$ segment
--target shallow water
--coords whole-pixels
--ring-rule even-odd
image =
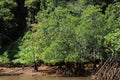
[[[21,75],[17,76],[0,76],[0,80],[91,80],[91,78],[89,77],[47,77],[35,76]]]

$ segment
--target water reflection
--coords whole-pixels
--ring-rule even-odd
[[[19,76],[0,76],[0,80],[91,80],[90,77],[47,77],[35,76],[21,75]]]

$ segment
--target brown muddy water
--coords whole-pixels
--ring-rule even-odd
[[[34,76],[24,75],[21,75],[17,76],[0,76],[0,80],[93,80],[89,77],[48,77]]]

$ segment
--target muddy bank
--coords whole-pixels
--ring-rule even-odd
[[[33,75],[46,76],[59,76],[57,75],[56,74],[56,67],[40,66],[42,67],[38,67],[38,70],[40,71],[35,72],[33,68],[34,67],[24,67],[24,69],[21,67],[13,67],[9,68],[5,67],[0,67],[0,76],[7,76],[16,75],[20,75],[25,74],[26,75],[30,75],[35,76]]]
[[[36,76],[34,75],[43,76],[68,76],[66,75],[65,74],[63,70],[65,70],[64,69],[60,71],[58,71],[58,66],[50,66],[42,64],[42,65],[38,67],[38,71],[37,72],[33,70],[35,69],[33,67],[29,67],[27,66],[23,68],[24,67],[0,67],[0,76],[4,76],[19,75],[23,75],[21,74]],[[84,74],[84,76],[91,76],[91,75],[93,71],[92,67],[94,66],[91,64],[87,64],[83,66],[85,66],[85,71],[81,71],[80,74]],[[74,74],[73,76],[75,76]]]

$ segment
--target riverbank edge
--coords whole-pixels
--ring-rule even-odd
[[[52,76],[59,77],[66,76],[62,74],[64,73],[59,73],[61,72],[57,73],[57,66],[50,66],[42,65],[38,67],[38,71],[37,72],[33,70],[35,69],[32,67],[27,66],[23,68],[24,67],[0,67],[0,76],[9,76],[20,75],[24,75],[22,74],[26,75],[37,76]],[[86,76],[91,76],[92,74],[92,72],[88,75]],[[76,77],[80,77],[82,76],[78,76]],[[83,71],[82,73],[84,73]],[[75,77],[74,75],[73,77]]]

